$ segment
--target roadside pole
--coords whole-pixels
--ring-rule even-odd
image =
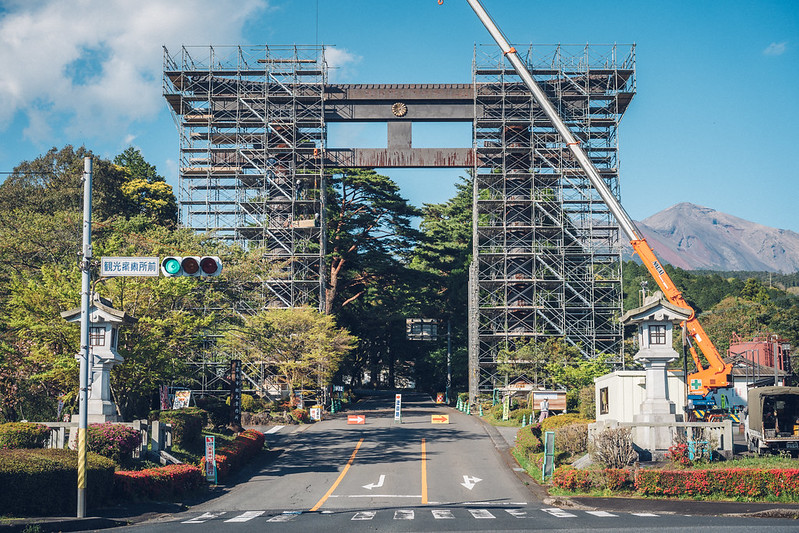
[[[451,321],[452,320],[448,319],[447,324],[447,375],[446,380],[445,401],[448,406],[450,399],[451,377]]]
[[[90,266],[92,257],[91,240],[92,180],[93,162],[91,157],[85,157],[83,178],[84,188],[84,202],[82,259],[80,265],[82,273],[81,304],[81,335],[79,389],[78,461],[77,518],[84,518],[86,513],[87,449],[87,406],[90,366],[89,362],[90,352],[89,338],[90,306]]]

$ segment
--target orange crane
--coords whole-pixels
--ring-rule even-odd
[[[558,114],[555,108],[529,72],[517,53],[491,18],[479,0],[467,0],[470,5],[532,94],[536,102],[542,109],[565,142],[567,147],[576,159],[594,187],[613,214],[632,246],[670,303],[687,310],[690,314],[690,318],[681,324],[689,341],[689,349],[697,370],[687,376],[689,394],[705,397],[713,390],[730,386],[732,365],[725,361],[698,321],[693,310],[663,268],[648,243],[618,200],[601,177],[597,169],[580,145],[580,141],[575,137]],[[697,347],[708,364],[702,363]],[[443,4],[443,0],[439,0],[438,4]]]

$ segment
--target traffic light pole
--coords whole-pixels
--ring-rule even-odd
[[[90,354],[89,334],[90,328],[90,266],[92,257],[91,240],[92,180],[93,162],[91,157],[85,157],[84,162],[84,172],[83,176],[84,192],[84,203],[82,259],[80,265],[82,273],[81,304],[81,336],[79,388],[78,462],[77,518],[82,518],[86,516],[87,445],[87,407],[90,364],[89,360]]]

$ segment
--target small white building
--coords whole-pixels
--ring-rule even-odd
[[[646,383],[646,374],[644,370],[618,371],[601,376],[594,379],[596,394],[596,422],[612,421],[623,422],[633,422],[634,416],[640,412],[641,406],[647,398]],[[679,421],[683,420],[685,401],[685,379],[682,371],[667,371],[667,391],[668,397],[674,405],[674,413]]]

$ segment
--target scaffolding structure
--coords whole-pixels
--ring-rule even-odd
[[[622,312],[621,253],[618,225],[563,141],[497,46],[474,47],[473,76],[475,110],[473,138],[475,152],[473,217],[474,247],[471,290],[470,389],[482,393],[506,385],[498,369],[503,349],[512,350],[524,342],[544,342],[550,338],[562,338],[580,350],[587,359],[603,354],[618,358],[622,352],[623,331],[618,319]],[[613,192],[618,198],[618,124],[635,92],[635,46],[533,46],[518,53],[593,161]]]
[[[323,47],[309,46],[264,46],[182,47],[174,56],[164,47],[163,92],[179,130],[179,191],[180,221],[183,226],[241,245],[249,250],[262,249],[265,263],[274,266],[260,281],[261,297],[257,302],[241,302],[246,311],[261,308],[286,308],[308,305],[322,310],[324,297],[324,188],[324,143],[325,139],[324,96],[327,73]]]

